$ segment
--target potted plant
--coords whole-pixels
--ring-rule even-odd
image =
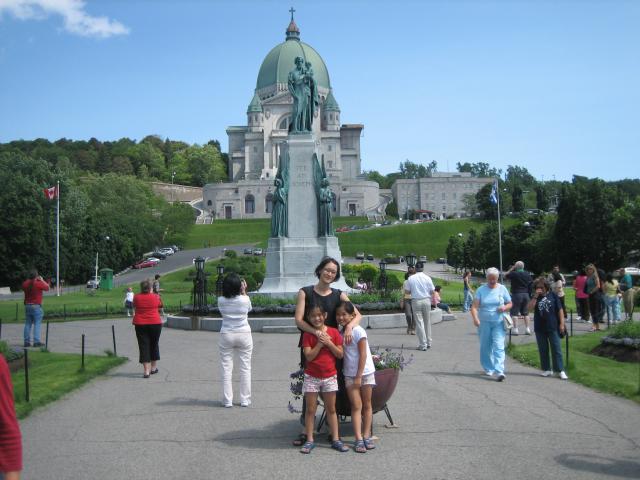
[[[403,348],[398,352],[388,348],[382,350],[373,347],[372,352],[373,361],[376,369],[375,375],[376,385],[372,393],[372,408],[374,413],[385,409],[387,403],[393,394],[398,382],[400,372],[413,361],[413,355],[406,359],[403,353]]]

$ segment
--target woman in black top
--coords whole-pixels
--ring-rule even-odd
[[[566,334],[563,308],[558,296],[550,290],[550,285],[544,278],[540,277],[533,284],[533,297],[530,301],[528,307],[534,310],[534,328],[540,357],[541,367],[543,371],[542,376],[547,377],[554,373],[564,380],[568,378],[564,370],[560,337],[560,333]],[[551,366],[549,360],[549,354],[551,350]]]
[[[340,266],[337,260],[325,256],[315,270],[318,281],[315,285],[301,288],[298,293],[295,314],[296,325],[301,332],[299,347],[301,347],[302,332],[307,332],[315,335],[319,338],[328,334],[313,328],[309,323],[304,320],[307,308],[320,303],[327,314],[325,325],[337,328],[335,312],[340,301],[350,301],[346,293],[331,287],[332,283],[340,280]],[[361,322],[361,315],[356,307],[353,320],[344,328],[343,334],[345,343],[349,344],[352,340],[352,329]],[[344,379],[341,362],[337,365],[339,386],[341,386],[339,395],[344,393]],[[296,447],[302,445],[306,440],[305,435],[301,434],[293,443]],[[301,358],[300,367],[304,368],[304,355],[301,348]],[[337,407],[340,412],[339,405],[340,401],[337,398]],[[303,401],[303,416],[305,406]]]

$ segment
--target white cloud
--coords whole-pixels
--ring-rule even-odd
[[[59,15],[63,17],[65,31],[82,36],[105,38],[115,35],[125,35],[129,33],[129,28],[117,21],[104,16],[100,17],[91,16],[85,10],[85,2],[81,0],[0,0],[0,14],[7,12],[21,20],[41,20],[51,15]]]

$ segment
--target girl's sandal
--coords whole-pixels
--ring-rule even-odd
[[[297,438],[292,441],[292,445],[298,447],[300,447],[304,445],[307,440],[307,438],[306,434],[302,433],[301,432]]]
[[[358,453],[366,453],[367,451],[365,444],[366,443],[362,440],[357,440],[355,443],[354,447],[354,451]]]
[[[301,449],[300,448],[300,453],[306,454],[310,454],[311,452],[315,447],[315,446],[314,442],[308,441],[306,441],[303,445]]]
[[[333,449],[339,452],[343,453],[349,451],[349,448],[346,446],[344,444],[341,440],[336,440],[332,442],[331,447]]]
[[[371,450],[376,448],[373,440],[370,436],[369,438],[364,438],[364,440],[363,441],[367,450]]]

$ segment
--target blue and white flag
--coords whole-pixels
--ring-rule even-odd
[[[498,203],[497,190],[497,186],[496,188],[497,182],[494,182],[490,195],[490,200],[492,204],[496,205]]]

